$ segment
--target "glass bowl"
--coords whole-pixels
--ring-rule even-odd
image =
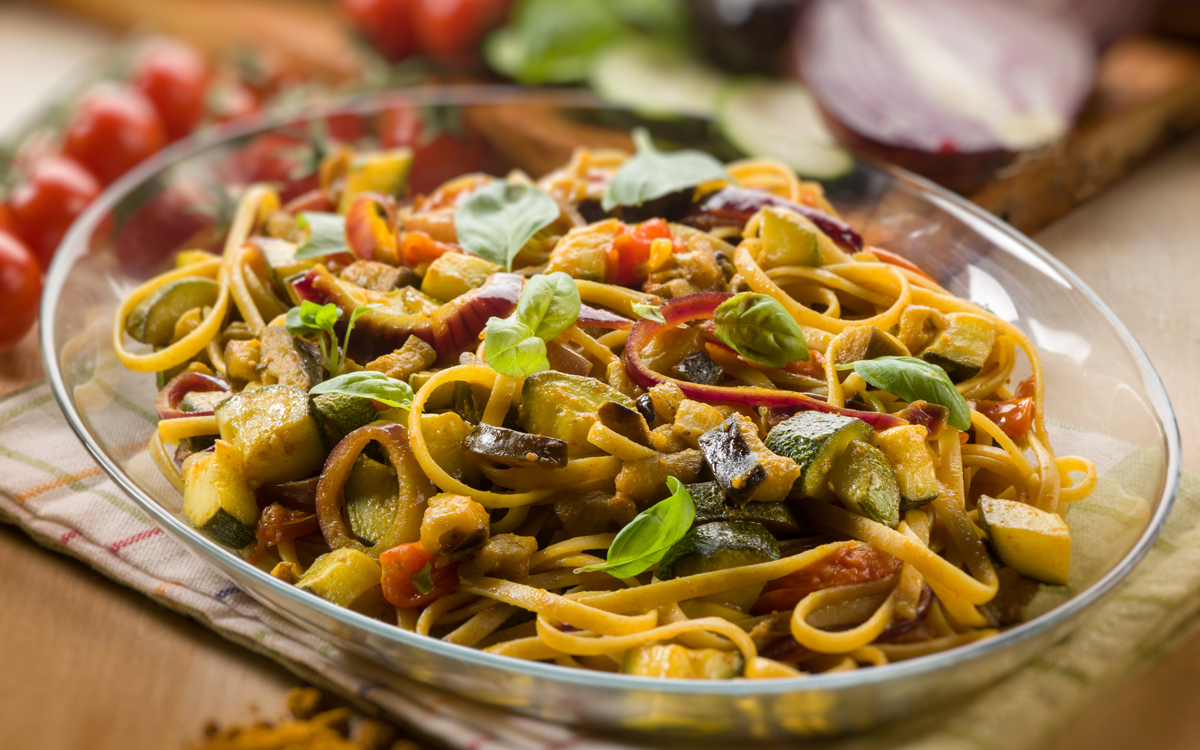
[[[1019,326],[1040,349],[1046,373],[1047,412],[1060,455],[1065,445],[1095,460],[1103,478],[1096,493],[1067,514],[1075,530],[1071,586],[1044,589],[1032,605],[1035,617],[986,641],[882,667],[793,679],[712,681],[663,680],[578,670],[502,657],[416,635],[331,604],[271,577],[192,529],[180,514],[180,496],[156,471],[142,448],[154,430],[155,377],[125,371],[111,355],[111,318],[120,298],[167,260],[187,237],[217,236],[225,206],[220,187],[263,177],[245,164],[255,144],[271,138],[294,138],[304,149],[305,133],[373,133],[396,123],[380,113],[402,102],[462,123],[482,138],[465,156],[497,174],[517,166],[535,176],[565,161],[574,145],[625,144],[630,124],[646,124],[659,137],[733,158],[741,155],[704,119],[645,120],[626,110],[605,107],[581,92],[530,92],[505,87],[415,89],[343,103],[335,120],[310,114],[234,131],[210,132],[170,148],[112,185],[71,228],[49,272],[42,304],[42,350],[52,389],[76,434],[102,468],[168,533],[263,604],[330,642],[412,678],[471,698],[544,719],[609,730],[702,733],[709,737],[801,736],[856,731],[962,698],[1003,676],[1064,635],[1132,569],[1158,535],[1173,501],[1180,473],[1180,446],[1174,415],[1160,380],[1135,340],[1104,303],[1061,263],[1007,225],[955,195],[898,169],[858,162],[849,174],[827,185],[828,197],[868,241],[910,257],[955,294],[971,299]],[[118,417],[132,410],[110,408],[114,398],[131,404],[147,418]],[[447,169],[458,161],[444,156],[427,167]]]

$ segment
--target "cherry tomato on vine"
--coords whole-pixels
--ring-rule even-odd
[[[403,105],[383,111],[380,137],[384,148],[407,146],[414,150],[413,163],[409,179],[412,194],[427,194],[451,178],[482,169],[485,151],[483,141],[468,124],[462,121],[457,110],[428,108],[420,110],[411,106]]]
[[[136,164],[161,149],[167,142],[162,122],[152,103],[144,94],[129,86],[104,85],[93,89],[82,97],[75,113],[66,130],[63,153],[87,167],[104,186],[111,183]]]
[[[364,35],[379,54],[390,62],[398,62],[416,53],[417,49],[413,17],[417,4],[416,0],[339,0],[339,4],[358,31]]]
[[[62,156],[53,156],[40,162],[26,178],[13,189],[8,204],[13,226],[18,236],[33,253],[43,269],[47,268],[66,230],[75,219],[100,192],[101,186],[93,175],[72,159]]]
[[[26,334],[38,317],[38,305],[42,289],[41,272],[34,256],[18,238],[7,232],[0,231],[0,322],[0,350],[10,347]]]
[[[206,63],[197,51],[187,44],[172,39],[156,43],[144,52],[137,64],[132,79],[132,84],[152,102],[161,120],[168,140],[174,141],[192,132],[204,117],[209,74]]]
[[[208,92],[206,99],[206,107],[217,122],[225,122],[251,116],[260,111],[262,104],[261,98],[255,89],[242,82],[234,80],[215,85]]]
[[[508,13],[510,2],[506,0],[417,0],[415,4],[414,22],[418,47],[424,53],[434,57],[452,57],[464,55],[473,51],[487,32],[504,21]]]

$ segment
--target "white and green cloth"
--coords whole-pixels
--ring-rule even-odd
[[[99,572],[201,622],[224,637],[281,663],[299,676],[352,699],[374,703],[393,718],[452,748],[467,750],[592,750],[665,746],[659,738],[639,742],[590,734],[476,704],[391,674],[343,652],[271,612],[168,537],[104,475],[72,433],[45,383],[36,384],[0,399],[0,520],[17,524],[42,545],[81,559]],[[1102,696],[1196,633],[1200,598],[1200,479],[1185,475],[1175,509],[1160,540],[1126,583],[1091,612],[1074,634],[949,716],[929,716],[920,723],[882,728],[871,733],[823,743],[827,748],[984,750],[1031,749],[1049,741]],[[1093,496],[1079,504],[1069,516],[1076,538],[1135,539],[1149,508],[1128,490],[1137,486],[1144,455],[1115,439],[1059,428],[1051,435],[1058,453],[1084,455],[1095,461],[1102,480]],[[1077,543],[1073,578],[1107,566],[1110,561]],[[106,412],[132,419],[154,418],[114,392]],[[1043,594],[1041,607],[1054,604],[1054,593]],[[131,455],[145,446],[130,445]]]

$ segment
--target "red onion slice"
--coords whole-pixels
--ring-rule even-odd
[[[602,309],[593,308],[587,305],[582,305],[576,322],[577,325],[619,330],[625,330],[632,327],[633,321]]]
[[[1084,29],[1096,45],[1102,47],[1123,36],[1144,30],[1151,24],[1161,4],[1160,0],[1019,0],[1019,3],[1055,16]]]
[[[180,402],[190,392],[230,391],[230,385],[217,378],[193,371],[184,371],[171,380],[158,393],[155,400],[155,407],[161,419],[172,419],[188,417],[212,416],[213,410],[186,412],[180,409]]]
[[[864,243],[860,234],[842,220],[817,209],[785,199],[764,191],[744,188],[724,188],[705,197],[685,219],[685,223],[691,223],[706,229],[723,224],[741,225],[765,206],[783,207],[793,211],[812,221],[818,228],[846,250],[853,252],[862,250]]]

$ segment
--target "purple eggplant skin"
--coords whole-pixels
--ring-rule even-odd
[[[705,385],[716,385],[724,375],[724,369],[711,358],[706,352],[699,351],[684,357],[672,370],[681,379],[690,382]]]
[[[736,414],[700,436],[699,441],[700,449],[717,483],[729,499],[741,503],[749,499],[758,487],[767,477],[766,471],[738,427]]]
[[[842,220],[817,209],[782,198],[766,192],[747,188],[728,187],[706,195],[694,207],[681,222],[707,231],[719,226],[740,226],[761,209],[768,206],[786,208],[807,218],[836,243],[849,252],[857,252],[863,250],[864,242],[860,234]]]
[[[599,422],[606,427],[640,445],[651,446],[650,428],[640,408],[632,409],[613,401],[609,401],[602,404],[598,410],[597,414]]]
[[[467,452],[498,464],[514,467],[564,468],[567,464],[567,442],[558,439],[480,423],[464,438],[463,447]]]

